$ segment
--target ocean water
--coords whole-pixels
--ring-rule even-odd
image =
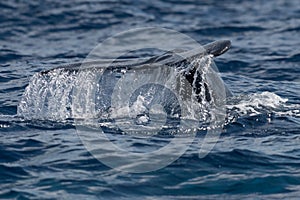
[[[300,50],[299,32],[300,28],[300,4],[297,0],[253,1],[242,1],[238,0],[226,1],[195,1],[191,0],[179,1],[89,1],[80,0],[72,1],[16,1],[0,2],[0,138],[0,198],[13,199],[197,199],[265,199],[296,199],[300,197]],[[218,140],[213,143],[213,148],[203,157],[199,156],[200,142],[208,129],[199,126],[196,132],[196,136],[181,155],[172,162],[155,170],[141,173],[131,173],[108,166],[98,160],[92,152],[87,149],[80,133],[82,120],[76,121],[70,115],[62,100],[40,101],[41,97],[36,94],[27,108],[37,108],[27,113],[22,108],[26,88],[34,83],[37,92],[43,90],[41,79],[37,78],[39,72],[52,69],[58,66],[83,61],[97,44],[118,33],[139,27],[162,27],[174,30],[187,35],[202,44],[225,39],[231,40],[232,46],[229,51],[214,60],[222,78],[234,95],[227,100],[225,125],[218,132]],[[152,152],[169,144],[175,137],[165,129],[159,137],[141,137],[125,134],[100,117],[100,121],[111,141],[129,152],[119,158],[129,161],[138,169],[157,166],[164,160],[176,155],[171,154],[158,162],[148,162],[130,157],[130,152]],[[126,117],[114,118],[127,129],[133,128]],[[66,75],[57,80],[61,87],[67,87]],[[52,110],[43,110],[45,104],[50,102]],[[188,137],[180,136],[177,141],[184,143]],[[138,123],[143,124],[147,118],[140,116]],[[59,91],[58,85],[52,85],[53,91]],[[27,90],[34,95],[33,90]]]

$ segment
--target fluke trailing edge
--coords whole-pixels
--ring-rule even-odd
[[[60,66],[56,68],[48,70],[41,72],[41,74],[46,74],[50,72],[55,69],[62,69],[72,71],[87,69],[103,68],[118,69],[126,68],[127,69],[143,67],[143,65],[147,65],[148,68],[150,64],[162,64],[170,66],[177,66],[188,60],[191,60],[202,56],[209,55],[216,57],[223,54],[228,51],[231,46],[231,42],[228,40],[220,40],[208,44],[203,46],[203,48],[190,50],[191,51],[182,51],[176,50],[165,53],[162,55],[156,56],[149,58],[127,59],[105,60],[100,60],[81,63],[74,63]]]

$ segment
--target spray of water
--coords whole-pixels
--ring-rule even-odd
[[[191,86],[187,87],[188,83],[183,75],[191,68],[196,68],[195,80],[203,80],[203,82],[209,82],[208,73],[214,73],[210,67],[212,58],[207,56],[193,61],[185,68],[175,68],[162,66],[158,66],[138,69],[128,71],[124,70],[116,72],[108,72],[103,68],[92,68],[88,70],[71,71],[64,69],[56,69],[45,74],[38,73],[33,76],[29,84],[26,88],[18,107],[18,115],[28,119],[36,119],[62,121],[71,118],[97,118],[101,119],[130,117],[134,118],[138,115],[150,109],[153,116],[156,114],[163,114],[168,111],[174,117],[181,115],[176,107],[185,105],[187,113],[183,117],[205,121],[209,119],[209,110],[212,103],[215,103],[213,98],[214,92],[210,85],[206,85],[194,81]],[[198,102],[199,97],[203,97],[208,95],[211,96],[208,102],[206,98],[201,98],[201,103]],[[181,99],[171,94],[174,92],[178,93]],[[147,116],[140,118],[141,122],[147,120]],[[176,105],[178,100],[185,102],[180,105]],[[197,86],[199,93],[195,92]]]

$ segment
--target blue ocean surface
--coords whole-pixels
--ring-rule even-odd
[[[202,199],[298,199],[300,195],[300,22],[300,5],[298,0],[250,1],[233,0],[217,1],[212,0],[202,1],[191,0],[177,1],[173,0],[107,1],[66,0],[24,1],[12,0],[0,2],[0,177],[0,198],[11,199]],[[130,160],[133,167],[144,166],[145,172],[135,173],[108,166],[87,149],[80,135],[82,120],[74,121],[73,116],[68,115],[68,109],[60,99],[41,102],[44,81],[38,76],[39,72],[50,70],[59,66],[83,61],[97,44],[121,32],[142,27],[161,27],[173,30],[186,35],[203,45],[218,40],[230,40],[232,45],[229,51],[214,59],[223,80],[233,94],[226,102],[226,119],[213,146],[205,156],[199,157],[200,142],[210,129],[198,126],[197,135],[181,156],[163,167],[148,171],[143,162],[148,163],[149,167],[158,166],[173,155],[158,161],[135,160],[124,154],[122,158]],[[102,127],[113,144],[131,152],[152,152],[171,143],[175,137],[165,129],[157,136],[140,138],[136,135],[124,134],[121,130],[105,125],[110,123],[101,118]],[[59,87],[67,87],[70,76],[62,76],[51,89],[57,92]],[[113,119],[121,124],[129,123],[126,117]],[[185,143],[185,137],[181,135],[177,141]],[[138,123],[142,124],[148,119],[141,117]],[[52,109],[44,110],[44,104],[50,105]],[[26,97],[30,94],[36,94],[30,98],[30,105]],[[118,159],[114,159],[112,153],[111,160],[118,164]],[[132,95],[138,99],[138,94]]]

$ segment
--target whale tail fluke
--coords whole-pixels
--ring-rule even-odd
[[[206,49],[207,54],[214,55],[212,56],[216,57],[225,53],[231,46],[231,41],[229,40],[218,40],[220,41],[216,41],[208,44],[204,46],[205,51]]]

